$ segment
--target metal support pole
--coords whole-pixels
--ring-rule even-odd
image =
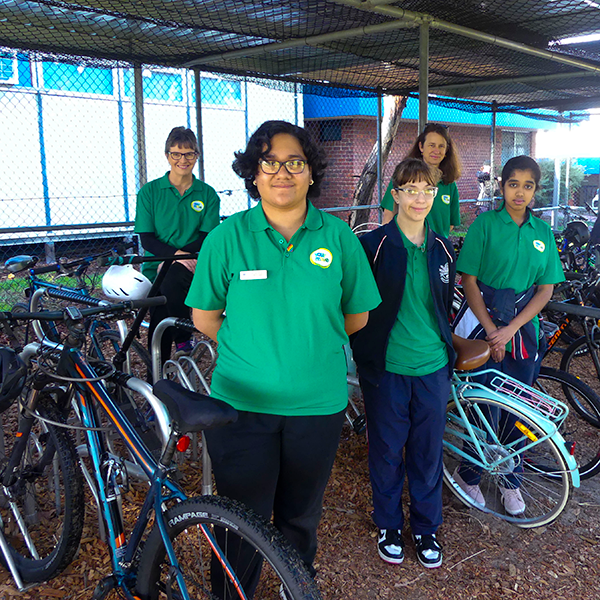
[[[377,102],[377,173],[378,205],[381,206],[382,194],[382,122],[383,118],[382,103],[383,100],[381,91],[378,89]],[[382,214],[379,210],[379,220],[381,221]]]
[[[561,163],[560,157],[556,157],[555,160],[553,196],[553,201],[552,205],[555,207],[559,206],[560,192]],[[551,214],[551,225],[554,230],[557,227],[556,210],[553,210]]]
[[[134,108],[136,131],[136,186],[138,190],[147,182],[146,147],[145,138],[145,127],[143,97],[143,84],[142,65],[137,62],[134,66]]]
[[[570,139],[572,122],[570,120],[568,125],[569,133],[569,142],[567,145],[567,153],[565,175],[565,181],[566,193],[565,202],[568,206],[570,203],[570,170],[571,156]]]
[[[205,177],[204,149],[203,140],[202,109],[202,96],[200,72],[198,68],[194,68],[194,76],[196,100],[196,112],[197,136],[200,153],[198,159],[199,179],[204,181]]]
[[[497,102],[494,100],[492,103],[491,124],[490,147],[490,175],[491,193],[490,206],[493,210],[495,207],[494,195],[495,189],[495,179],[496,175],[495,168],[495,155],[496,133]]]
[[[425,23],[420,26],[419,70],[419,133],[423,131],[428,119],[428,70],[429,48],[429,25]]]

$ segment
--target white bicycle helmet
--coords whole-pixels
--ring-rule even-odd
[[[146,298],[152,285],[148,278],[138,271],[134,269],[133,265],[125,265],[121,266],[113,265],[107,270],[102,279],[102,288],[103,292],[109,299],[116,300],[136,300]]]

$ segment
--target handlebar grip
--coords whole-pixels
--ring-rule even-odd
[[[56,264],[52,264],[54,265],[49,265],[38,267],[31,269],[31,272],[35,275],[54,272],[60,272],[60,265]]]
[[[582,273],[575,272],[569,271],[565,271],[564,274],[567,280],[572,281],[580,280],[584,280],[588,279],[589,275]]]
[[[600,319],[600,309],[594,307],[565,303],[551,301],[544,307],[548,310],[563,313],[570,314],[597,319]]]

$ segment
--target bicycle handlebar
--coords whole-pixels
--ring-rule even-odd
[[[91,316],[104,313],[110,314],[162,305],[166,304],[166,299],[163,295],[139,300],[131,300],[108,305],[81,309],[77,309],[78,313],[83,317]],[[0,312],[0,321],[23,320],[59,321],[74,318],[69,313],[69,306],[61,311],[25,312],[19,312],[15,313],[7,312]]]
[[[545,309],[552,311],[586,317],[592,318],[600,320],[600,309],[592,307],[566,303],[550,301],[546,306]]]
[[[187,253],[189,254],[172,255],[159,257],[155,256],[126,255],[122,256],[110,257],[100,263],[101,266],[106,266],[134,264],[139,264],[151,262],[160,262],[182,260],[189,260],[187,259],[196,260],[198,257],[198,253]]]

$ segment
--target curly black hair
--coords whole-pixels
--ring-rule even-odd
[[[320,187],[327,165],[324,152],[312,139],[304,128],[297,126],[285,121],[271,120],[263,123],[251,136],[244,151],[235,152],[235,159],[232,165],[234,172],[245,181],[246,188],[250,196],[255,199],[259,199],[260,195],[257,188],[253,183],[259,167],[259,160],[267,155],[271,149],[271,139],[278,134],[288,134],[293,136],[299,141],[312,172],[313,183],[309,188],[307,198],[317,198],[320,194]]]

